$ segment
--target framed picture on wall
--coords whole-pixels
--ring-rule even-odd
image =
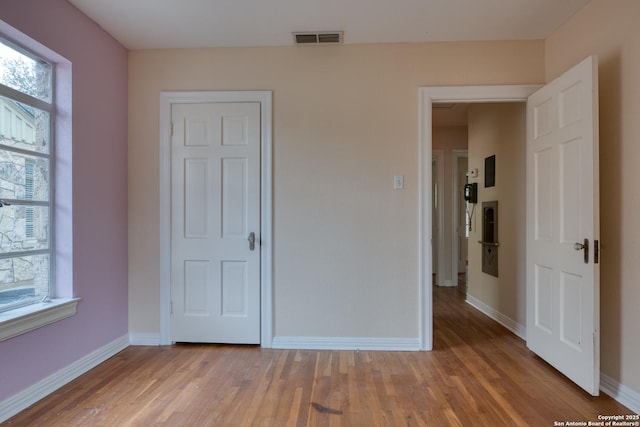
[[[485,188],[495,186],[495,155],[493,155],[485,158]]]

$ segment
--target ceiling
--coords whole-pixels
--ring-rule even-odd
[[[375,43],[443,41],[544,39],[591,0],[68,0],[129,49],[293,45],[293,31],[344,31],[344,43]]]

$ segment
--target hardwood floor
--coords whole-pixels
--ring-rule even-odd
[[[434,288],[434,352],[321,351],[270,350],[247,346],[201,345],[177,345],[169,347],[131,347],[4,423],[9,426],[369,426],[553,426],[555,421],[598,421],[598,415],[631,414],[629,410],[605,395],[595,398],[588,395],[526,349],[524,342],[466,304],[456,288]]]

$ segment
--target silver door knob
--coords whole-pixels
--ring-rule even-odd
[[[252,252],[255,248],[255,233],[253,232],[252,231],[249,235],[248,239],[249,243],[249,248]]]
[[[589,240],[585,238],[582,244],[578,242],[574,243],[574,250],[579,251],[583,251],[583,256],[585,265],[586,264],[588,264],[589,260]]]

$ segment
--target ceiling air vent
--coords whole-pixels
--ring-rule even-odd
[[[335,32],[296,32],[292,33],[294,38],[294,43],[297,45],[309,45],[332,44],[342,44],[343,40],[343,32],[339,31]]]

